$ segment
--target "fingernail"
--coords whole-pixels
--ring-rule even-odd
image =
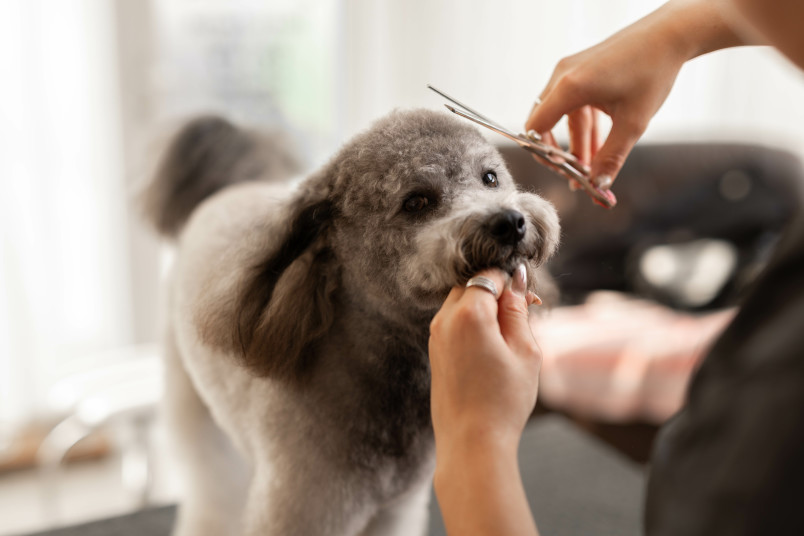
[[[543,303],[542,299],[536,294],[532,292],[528,292],[528,301],[529,301],[531,305],[542,305]]]
[[[527,289],[527,275],[526,270],[524,264],[520,264],[514,272],[512,280],[511,290],[515,293],[523,297],[526,295]]]
[[[601,190],[608,190],[613,183],[613,178],[609,175],[601,175],[594,178],[592,182],[593,182],[595,187]]]

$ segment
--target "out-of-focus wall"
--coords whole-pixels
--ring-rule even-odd
[[[159,339],[163,296],[161,281],[169,264],[171,244],[161,243],[137,212],[137,195],[150,178],[170,135],[186,120],[200,114],[218,113],[236,122],[263,128],[281,128],[294,137],[300,153],[311,163],[327,154],[335,144],[336,100],[339,92],[333,73],[340,63],[336,43],[341,3],[328,0],[273,0],[269,2],[250,0],[115,0],[115,17],[125,171],[125,180],[133,211],[129,223],[127,240],[131,258],[132,320],[137,343]]]
[[[337,38],[343,4],[332,0],[3,0],[0,4],[0,335],[0,441],[7,426],[55,412],[49,399],[58,380],[111,365],[122,347],[157,341],[160,336],[161,284],[168,248],[144,225],[136,195],[152,173],[167,136],[187,118],[202,113],[218,113],[259,127],[284,127],[311,164],[335,147],[340,90],[333,72],[342,65]]]
[[[82,368],[84,357],[102,348],[131,342],[128,248],[120,233],[126,227],[129,215],[122,170],[118,82],[111,3],[104,0],[77,0],[69,2],[6,0],[0,3],[0,226],[0,424],[29,416],[41,407],[49,386],[60,377]]]
[[[559,59],[596,43],[659,6],[661,0],[270,0],[5,0],[0,3],[0,269],[0,420],[27,417],[41,409],[49,386],[62,375],[99,365],[94,352],[159,339],[160,265],[164,248],[144,227],[134,201],[137,185],[150,174],[165,134],[184,117],[213,110],[256,125],[283,125],[296,138],[312,168],[331,155],[343,141],[395,107],[441,107],[443,101],[424,87],[430,82],[512,127],[519,128]],[[651,125],[644,139],[745,141],[789,148],[804,154],[804,75],[769,49],[737,49],[696,59],[683,69],[675,89]]]
[[[547,82],[556,63],[565,56],[587,48],[660,6],[662,0],[501,0],[493,2],[478,0],[406,0],[378,0],[371,2],[347,0],[344,35],[346,58],[344,101],[345,116],[344,131],[349,134],[396,106],[440,106],[441,100],[423,87],[429,82],[513,127],[521,128],[533,101]],[[644,140],[694,140],[709,139],[749,141],[790,148],[804,154],[804,106],[800,105],[804,90],[804,75],[772,50],[744,48],[724,51],[699,58],[684,66],[673,92],[650,126]]]

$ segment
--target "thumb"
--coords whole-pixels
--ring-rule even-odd
[[[641,122],[624,119],[613,121],[611,130],[606,140],[592,160],[591,165],[592,182],[597,187],[604,190],[608,190],[620,171],[635,144],[646,128]]]
[[[528,309],[526,298],[527,290],[526,271],[524,265],[521,265],[514,271],[511,288],[504,291],[498,302],[498,320],[501,333],[508,346],[518,354],[529,354],[538,348],[530,327]]]

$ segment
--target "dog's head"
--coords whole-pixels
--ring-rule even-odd
[[[297,363],[296,354],[304,353],[305,346],[327,331],[334,315],[335,300],[348,300],[370,314],[393,318],[411,314],[418,319],[434,314],[450,290],[483,268],[498,267],[510,273],[523,262],[530,274],[556,250],[559,234],[558,218],[551,204],[534,194],[519,191],[498,152],[473,127],[444,113],[418,110],[392,113],[350,142],[324,169],[304,183],[292,205],[289,229],[281,247],[269,255],[243,293],[238,333],[246,360],[267,374],[284,371],[286,365],[266,364],[258,355],[278,347],[288,355],[279,358],[285,363]]]
[[[393,113],[353,141],[334,161],[332,195],[338,210],[329,240],[343,269],[344,283],[352,294],[363,294],[365,300],[386,308],[392,303],[433,310],[440,306],[452,286],[463,284],[472,275],[483,268],[498,267],[510,273],[522,262],[533,270],[555,251],[559,235],[558,217],[551,204],[536,195],[519,191],[498,152],[469,124],[446,114],[423,110]]]

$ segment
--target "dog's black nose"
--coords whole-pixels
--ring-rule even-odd
[[[492,216],[489,221],[489,229],[492,236],[499,242],[506,245],[512,245],[516,244],[524,238],[526,231],[526,222],[524,217],[520,212],[511,209],[507,209]]]

